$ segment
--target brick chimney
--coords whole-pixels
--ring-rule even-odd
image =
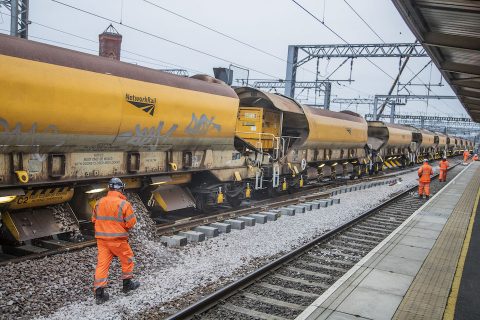
[[[99,56],[105,57],[117,60],[120,60],[121,46],[122,39],[122,35],[118,33],[118,31],[114,28],[111,23],[103,33],[99,35]]]

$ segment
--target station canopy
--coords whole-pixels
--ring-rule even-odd
[[[424,47],[431,58],[448,82],[471,117],[476,122],[480,122],[480,1],[462,0],[392,0],[394,4],[411,30]]]

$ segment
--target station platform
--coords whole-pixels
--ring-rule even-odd
[[[480,211],[478,204],[480,193],[480,162],[473,162],[411,216],[388,237],[358,263],[298,316],[297,320],[318,320],[322,319],[339,320],[390,319],[480,319],[480,214],[475,222],[475,215]]]

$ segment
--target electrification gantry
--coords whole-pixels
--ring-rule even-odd
[[[11,21],[10,28],[10,35],[23,38],[28,38],[28,26],[31,22],[28,20],[29,14],[29,0],[0,0],[0,8],[3,6],[7,8],[10,12]]]
[[[434,132],[442,132],[457,135],[470,136],[476,136],[480,134],[480,124],[476,123],[470,118],[464,117],[424,115],[402,114],[395,114],[393,118],[397,124],[409,125],[420,128],[424,128]],[[377,115],[377,120],[392,119],[391,115]],[[365,115],[365,120],[372,120],[375,119],[373,112]]]
[[[319,45],[289,45],[288,50],[287,65],[285,83],[285,96],[294,97],[295,93],[297,72],[297,68],[313,59],[334,58],[344,58],[348,59],[361,58],[385,58],[398,57],[402,58],[411,57],[429,57],[420,43],[393,43],[387,44],[383,43],[381,44],[341,44]],[[300,53],[306,56],[300,58]],[[317,77],[318,75],[318,62],[317,64]]]

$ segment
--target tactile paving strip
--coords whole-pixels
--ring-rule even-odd
[[[393,319],[442,319],[450,291],[456,268],[463,244],[480,183],[480,167],[477,167],[467,187],[463,193],[430,253],[425,261],[394,316]]]

